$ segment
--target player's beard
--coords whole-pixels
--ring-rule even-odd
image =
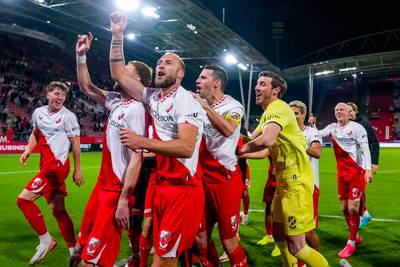
[[[176,75],[175,77],[171,76],[167,77],[164,79],[166,80],[160,81],[156,79],[155,82],[155,86],[158,88],[167,88],[175,84],[176,82]]]

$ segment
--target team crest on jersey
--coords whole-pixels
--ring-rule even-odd
[[[169,231],[163,230],[160,233],[160,240],[159,245],[161,249],[166,249],[170,240],[171,236],[171,233]]]
[[[61,121],[62,120],[61,117],[56,120],[56,124],[59,124]]]
[[[35,178],[31,186],[33,189],[36,189],[42,186],[43,184],[43,180],[41,178],[37,177],[38,178]]]
[[[118,120],[120,120],[124,117],[125,113],[120,113],[122,114],[118,115]]]
[[[295,217],[293,216],[289,216],[288,219],[288,224],[289,228],[293,230],[294,228],[295,230],[296,226],[297,221]]]
[[[237,229],[238,225],[238,219],[236,215],[235,215],[230,218],[230,219],[232,230],[235,231]]]
[[[100,240],[94,237],[92,237],[89,242],[87,249],[88,254],[94,254],[99,247],[100,245]]]
[[[359,190],[357,188],[353,188],[352,191],[352,197],[354,198],[358,197]]]
[[[348,133],[349,136],[352,135],[353,132],[351,131],[349,132]]]

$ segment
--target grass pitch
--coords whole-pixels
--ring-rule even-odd
[[[360,233],[364,240],[355,253],[349,260],[353,267],[384,266],[399,266],[400,256],[400,167],[398,159],[400,155],[400,149],[381,149],[380,169],[373,182],[367,186],[367,207],[374,218]],[[28,224],[16,204],[16,198],[30,179],[38,170],[38,155],[32,155],[25,167],[18,166],[19,155],[0,155],[0,162],[0,231],[1,235],[0,244],[0,266],[27,266],[30,259],[33,255],[38,241],[35,233]],[[332,266],[339,266],[339,258],[337,254],[345,245],[347,238],[347,228],[341,213],[340,205],[337,199],[336,172],[336,165],[332,148],[324,148],[320,163],[320,221],[318,232],[320,239],[322,252]],[[280,257],[274,258],[270,256],[274,245],[260,246],[256,244],[264,235],[264,218],[262,198],[268,164],[266,160],[250,162],[251,169],[250,209],[254,211],[249,214],[250,224],[246,226],[240,225],[241,242],[249,256],[250,264],[254,266],[281,266]],[[66,199],[66,206],[75,225],[76,233],[79,227],[84,207],[97,178],[101,157],[101,153],[82,153],[82,166],[86,185],[77,189],[70,176],[67,181],[69,195]],[[41,262],[40,266],[67,266],[68,251],[67,247],[58,231],[56,222],[51,213],[46,201],[42,198],[36,202],[42,210],[49,231],[58,241],[58,247]],[[130,254],[126,239],[123,237],[119,259],[125,258]],[[218,239],[217,230],[215,229],[213,238]]]

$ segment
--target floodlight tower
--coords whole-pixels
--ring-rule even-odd
[[[284,33],[285,29],[285,23],[281,22],[273,22],[272,25],[272,37],[275,41],[276,45],[276,65],[279,65],[279,40],[282,40],[283,38]]]

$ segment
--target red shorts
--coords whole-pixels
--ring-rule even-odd
[[[319,189],[318,187],[314,185],[313,198],[313,204],[314,214],[315,228],[319,227],[318,226],[318,206],[319,198],[320,194]]]
[[[232,238],[237,234],[239,222],[239,217],[240,207],[243,185],[239,172],[236,174],[232,175],[231,178],[224,183],[207,183],[205,186],[205,212],[207,228],[213,227],[216,221],[218,224],[221,239],[224,240]]]
[[[45,197],[48,203],[56,195],[61,194],[65,196],[67,195],[67,191],[65,181],[69,173],[70,169],[70,162],[68,158],[64,165],[59,161],[53,164],[48,164],[40,169],[39,173],[34,176],[26,186],[25,189],[35,194],[41,195]]]
[[[119,253],[121,234],[122,229],[118,225],[115,219],[115,214],[121,192],[111,191],[106,191],[101,188],[97,190],[97,212],[89,235],[82,251],[82,259],[87,262],[106,267],[112,267]]]
[[[101,185],[98,181],[93,189],[91,194],[86,205],[82,219],[77,241],[80,245],[84,246],[87,240],[92,229],[94,223],[96,219],[99,200],[98,197],[98,193],[101,189],[102,191]]]
[[[144,207],[144,211],[143,213],[144,217],[152,217],[153,215],[153,209],[154,197],[155,189],[157,185],[157,181],[158,175],[157,171],[155,171],[150,174],[150,177],[146,193]]]
[[[196,234],[198,233],[201,220],[203,215],[204,205],[204,193],[202,185],[193,186],[189,185],[177,185],[168,180],[164,180],[155,187],[154,196],[153,214],[154,218],[153,223],[153,233],[155,253],[161,257],[170,257],[175,258],[179,256],[181,252],[186,249],[191,248],[195,240]]]
[[[267,181],[264,188],[263,201],[264,202],[270,207],[271,207],[273,199],[275,195],[276,185],[276,178],[274,174],[269,174]]]
[[[360,201],[362,195],[365,191],[366,184],[365,177],[365,171],[360,171],[357,175],[350,178],[338,177],[337,181],[338,183],[338,196],[340,200],[353,200]]]

